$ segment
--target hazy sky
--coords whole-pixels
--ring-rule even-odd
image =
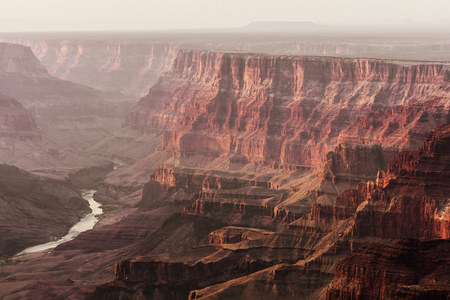
[[[55,31],[78,30],[141,30],[187,28],[214,28],[237,27],[243,26],[253,21],[310,21],[323,24],[348,22],[357,23],[377,22],[402,23],[409,21],[424,23],[450,23],[450,0],[291,0],[281,0],[275,1],[257,0],[123,0],[0,0],[0,31]]]

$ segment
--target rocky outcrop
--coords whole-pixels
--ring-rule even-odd
[[[246,241],[235,244],[216,244],[197,247],[185,252],[176,254],[166,254],[154,256],[146,256],[124,260],[115,266],[116,282],[98,287],[92,298],[100,298],[117,297],[123,294],[132,299],[140,294],[148,298],[161,293],[157,292],[170,290],[179,296],[187,298],[189,290],[201,288],[215,283],[224,282],[239,276],[246,275],[280,263],[295,262],[311,250],[310,240],[318,239],[323,235],[318,232],[302,233],[301,229],[293,227],[283,230],[280,234],[269,235],[262,239]],[[167,298],[175,299],[173,295]]]
[[[220,229],[214,231],[209,234],[209,244],[222,244],[237,243],[242,241],[246,241],[260,239],[268,235],[274,234],[273,232],[252,228],[247,228],[231,226],[227,226]]]
[[[126,97],[117,94],[102,92],[86,86],[55,78],[50,75],[42,64],[33,54],[30,48],[16,44],[0,43],[0,91],[4,94],[15,98],[35,115],[50,117],[55,118],[60,115],[82,118],[87,118],[95,115],[101,117],[123,117],[129,104],[125,103]]]
[[[410,239],[399,242],[394,245],[370,245],[364,246],[354,254],[340,262],[337,266],[334,281],[328,288],[327,295],[327,300],[338,299],[449,299],[450,295],[450,240],[435,240],[425,241]]]
[[[334,148],[342,131],[357,120],[357,116],[414,102],[420,104],[432,100],[434,107],[422,106],[422,110],[448,110],[449,72],[445,65],[433,64],[401,63],[363,59],[355,59],[254,55],[208,51],[198,51],[180,50],[171,71],[164,76],[160,80],[129,114],[125,126],[145,131],[162,131],[161,148],[181,158],[196,155],[211,157],[227,156],[230,161],[237,160],[244,163],[260,164],[294,169],[306,165],[320,165],[325,154]]]
[[[300,217],[302,213],[292,211],[281,205],[282,200],[286,198],[288,190],[278,189],[278,185],[261,176],[259,178],[250,173],[228,172],[209,170],[184,168],[164,165],[151,174],[151,180],[144,187],[141,201],[139,207],[148,209],[160,205],[165,205],[170,202],[186,205],[183,213],[207,216],[225,223],[241,226],[278,229]]]
[[[349,141],[339,143],[334,150],[327,153],[324,163],[322,177],[332,180],[332,182],[345,181],[357,183],[363,180],[375,179],[378,172],[380,170],[386,169],[388,164],[392,159],[391,157],[396,155],[397,151],[390,151],[382,147],[381,144],[377,144],[365,145],[366,144],[350,141]]]
[[[303,214],[290,211],[285,208],[270,204],[265,204],[260,200],[232,198],[206,199],[200,198],[194,201],[192,205],[186,206],[184,212],[193,214],[204,215],[223,221],[224,223],[236,225],[272,229],[279,229],[302,216]]]
[[[0,73],[19,73],[34,79],[48,79],[52,76],[50,76],[45,68],[36,57],[33,53],[29,47],[25,47],[20,45],[7,43],[0,43],[0,51],[1,55],[0,64]]]
[[[247,299],[249,294],[258,296],[259,291],[264,291],[264,297],[268,299],[276,299],[281,296],[288,299],[308,298],[315,299],[368,299],[391,298],[422,299],[426,298],[447,299],[449,294],[448,279],[448,259],[446,254],[449,250],[448,239],[448,214],[446,206],[448,195],[448,151],[450,132],[450,124],[436,127],[419,150],[400,154],[389,166],[388,171],[379,174],[377,182],[359,183],[357,190],[348,190],[340,195],[333,206],[314,204],[309,216],[297,220],[289,225],[289,229],[296,230],[304,236],[309,235],[308,243],[315,251],[294,265],[274,267],[226,282],[191,292],[190,299],[209,299],[226,298],[226,295],[239,291],[241,299]],[[416,237],[446,238],[446,240],[419,241],[411,239],[392,245],[395,240],[405,236]],[[286,236],[278,232],[272,236],[286,242]],[[344,257],[358,249],[358,252],[338,263]],[[378,242],[378,245],[362,246],[369,242]],[[334,273],[334,281],[327,287]],[[279,280],[273,276],[279,273]],[[315,232],[317,239],[312,239]]]
[[[268,180],[258,178],[254,178],[254,174],[247,174],[236,172],[222,172],[211,170],[187,168],[165,165],[156,169],[150,177],[150,181],[144,186],[141,207],[146,205],[177,193],[181,188],[184,194],[191,195],[191,199],[202,196],[215,198],[214,190],[230,190],[230,193],[235,193],[231,190],[237,190],[243,188],[256,187],[260,187],[268,189],[277,189],[278,185]],[[263,195],[262,197],[253,195],[247,195],[246,198],[267,198],[274,195],[269,192],[269,196]]]
[[[365,144],[372,144],[377,143],[383,145],[383,149],[393,151],[404,148],[411,149],[415,149],[420,147],[424,140],[435,126],[448,123],[448,110],[444,107],[448,107],[448,101],[443,101],[437,97],[431,97],[425,103],[418,103],[415,100],[402,106],[396,106],[388,109],[375,111],[363,116],[358,117],[352,124],[339,134],[338,142],[345,141],[353,141]],[[389,161],[393,160],[396,156],[392,156]]]

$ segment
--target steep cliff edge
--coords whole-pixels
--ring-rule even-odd
[[[253,55],[194,50],[180,50],[174,62],[172,70],[161,79],[128,115],[125,126],[144,131],[162,133],[161,148],[181,158],[197,155],[212,157],[226,156],[228,160],[294,169],[306,165],[320,165],[325,154],[334,148],[338,141],[339,134],[361,116],[377,111],[382,111],[411,103],[420,104],[433,100],[433,106],[423,105],[421,110],[441,110],[445,120],[438,118],[435,123],[445,122],[448,109],[449,84],[450,72],[445,64],[423,64],[374,60],[284,56]],[[406,126],[396,133],[402,132],[406,140],[411,139],[410,128]],[[377,143],[375,139],[368,139],[368,143]],[[364,137],[363,131],[354,138]],[[414,120],[409,118],[405,123],[409,124]],[[407,141],[400,145],[408,146]]]

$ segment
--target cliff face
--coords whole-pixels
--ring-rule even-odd
[[[395,239],[406,237],[449,238],[450,218],[448,211],[448,196],[450,189],[448,178],[450,178],[450,125],[446,124],[435,128],[419,150],[400,153],[395,160],[390,163],[386,172],[379,171],[376,183],[370,181],[366,184],[359,184],[357,189],[346,191],[338,197],[334,206],[324,206],[317,204],[313,206],[311,218],[315,220],[322,220],[326,222],[333,220],[343,220],[355,214],[353,233],[355,237],[372,236]]]
[[[30,48],[16,44],[0,43],[0,90],[4,94],[15,98],[34,113],[42,115],[59,114],[74,115],[88,112],[94,108],[96,112],[100,114],[100,105],[103,109],[103,116],[107,115],[116,117],[124,112],[118,112],[118,108],[111,106],[118,105],[110,102],[111,100],[118,101],[124,101],[125,97],[112,93],[104,93],[88,87],[52,77],[47,71],[42,63],[33,54]]]
[[[260,239],[266,236],[273,234],[273,232],[271,232],[259,229],[239,227],[227,226],[220,229],[214,231],[209,234],[209,244],[222,244],[237,243],[243,241],[247,241]]]
[[[351,256],[341,261],[337,266],[334,281],[328,288],[327,295],[327,300],[336,299],[448,299],[450,292],[449,278],[450,270],[450,240],[433,240],[429,241],[411,240],[403,240],[394,245],[367,245]]]
[[[156,206],[173,202],[186,205],[183,213],[207,216],[215,220],[220,220],[225,223],[230,224],[261,227],[273,229],[277,229],[298,218],[303,214],[290,211],[281,205],[281,200],[286,198],[287,190],[278,189],[278,185],[265,178],[254,178],[251,173],[221,172],[210,170],[183,168],[164,165],[151,174],[151,180],[144,186],[142,199],[138,206],[142,208],[151,208]]]
[[[215,52],[211,51],[194,51],[180,50],[174,62],[172,71],[163,76],[160,80],[128,115],[126,125],[144,131],[164,131],[160,147],[180,157],[186,157],[197,154],[215,157],[223,155],[246,162],[291,168],[303,165],[319,165],[324,155],[336,145],[340,133],[361,115],[410,103],[422,103],[432,99],[434,104],[431,108],[438,106],[447,111],[450,73],[445,65],[433,64],[404,64],[376,60],[254,55]],[[360,132],[357,137],[365,135]],[[369,139],[369,143],[377,142]]]
[[[396,106],[385,110],[378,110],[357,118],[351,125],[341,132],[337,142],[348,140],[366,144],[371,141],[378,143],[382,143],[384,148],[391,150],[405,148],[415,149],[421,146],[424,140],[435,126],[448,123],[448,116],[447,103],[438,97],[431,97],[423,103],[417,103],[417,101],[400,106]]]
[[[100,298],[117,297],[121,294],[128,295],[131,299],[139,294],[149,298],[154,297],[165,290],[170,290],[175,294],[186,299],[190,290],[230,280],[240,276],[244,276],[280,263],[292,263],[304,257],[306,253],[310,252],[314,242],[323,237],[323,233],[319,231],[304,231],[300,228],[292,227],[284,230],[278,234],[272,234],[262,231],[257,233],[263,236],[259,239],[251,239],[235,244],[216,244],[197,247],[183,253],[148,256],[123,260],[115,266],[116,281],[112,283],[98,287],[90,299]],[[283,272],[270,273],[270,277],[276,276],[278,281]],[[177,299],[174,295],[161,297],[165,299]],[[190,299],[195,299],[195,294],[191,293]]]
[[[394,156],[395,158],[396,151],[385,149],[379,144],[365,145],[361,143],[349,141],[339,143],[334,150],[327,153],[323,167],[322,176],[335,182],[340,181],[347,181],[353,183],[357,183],[365,179],[367,180],[375,178],[379,170],[385,169],[389,161],[391,161]]]

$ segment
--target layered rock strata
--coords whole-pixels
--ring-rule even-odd
[[[226,298],[231,294],[244,300],[259,290],[264,291],[267,299],[276,299],[281,295],[288,299],[303,297],[324,299],[327,294],[327,285],[335,277],[328,291],[329,299],[388,296],[394,296],[416,299],[425,296],[448,297],[448,289],[446,279],[438,274],[446,274],[447,258],[440,259],[436,254],[448,251],[449,226],[448,195],[450,131],[450,124],[436,127],[420,149],[399,154],[386,171],[379,173],[377,182],[360,183],[356,190],[349,190],[341,194],[334,205],[314,205],[310,215],[291,223],[288,228],[260,239],[195,248],[184,256],[172,255],[136,258],[119,263],[116,268],[116,280],[109,289],[105,286],[97,290],[97,295],[116,295],[118,287],[132,295],[152,290],[152,294],[158,286],[172,287],[180,292],[180,298],[190,288],[197,287],[189,294],[190,299],[209,299]],[[261,264],[260,259],[271,259],[272,267],[237,272],[234,268],[235,278],[223,278],[222,268],[216,269],[226,257],[228,262],[226,269],[242,266],[238,261],[243,255],[247,262]],[[406,237],[442,238],[447,240],[425,242],[411,240],[392,246],[393,241]],[[216,282],[206,280],[182,281],[188,278],[197,278],[198,273],[211,274]],[[190,270],[200,267],[199,263],[206,265],[190,276],[177,277],[172,270],[183,270],[182,274],[189,274]],[[278,265],[281,257],[287,258],[288,265]],[[339,260],[359,249],[361,250],[338,264]],[[375,246],[362,246],[369,241],[381,243]],[[369,268],[362,266],[365,261],[372,262]],[[289,261],[296,252],[297,257],[294,263]],[[289,255],[285,256],[284,249],[289,249]],[[426,267],[426,261],[430,261],[430,265]],[[223,253],[233,249],[232,253]]]
[[[448,109],[449,81],[450,73],[446,65],[357,59],[254,55],[194,50],[180,50],[174,62],[172,70],[161,77],[159,81],[129,114],[125,126],[145,131],[162,133],[161,148],[181,158],[196,155],[211,157],[227,156],[230,161],[258,164],[295,169],[307,165],[320,165],[325,154],[334,148],[338,141],[340,133],[363,115],[380,111],[390,110],[396,113],[395,107],[411,104],[419,111],[434,111],[445,119],[420,116],[418,120],[406,117],[401,128],[391,128],[391,133],[402,137],[401,147],[415,143],[407,141],[415,138],[410,123],[431,122],[433,126],[445,122]],[[355,136],[351,136],[352,130],[347,131],[347,139],[365,137],[368,144],[378,143],[378,139],[366,138],[373,128],[368,126],[366,133],[360,132]],[[431,128],[421,128],[418,132],[427,134]]]
[[[342,260],[337,266],[333,283],[328,287],[326,300],[337,299],[448,299],[450,295],[450,240],[446,239],[423,241],[410,239],[399,242],[394,245],[370,245],[364,246],[354,254]]]
[[[231,226],[228,226],[212,232],[209,235],[209,240],[210,244],[222,244],[237,243],[243,241],[247,241],[251,240],[260,239],[268,235],[274,234],[271,232],[259,229],[251,228],[247,228]]]

